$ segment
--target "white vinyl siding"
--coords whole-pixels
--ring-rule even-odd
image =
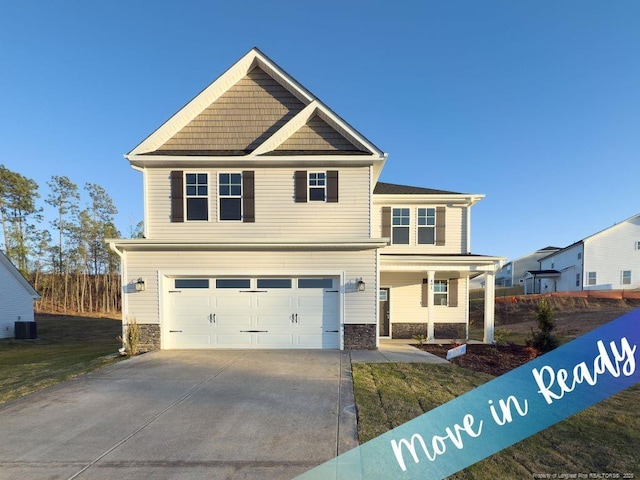
[[[170,223],[171,206],[169,173],[171,169],[157,168],[147,168],[147,238],[151,240],[175,240],[188,238],[192,241],[204,240],[209,241],[248,239],[309,239],[317,240],[342,238],[369,238],[369,216],[370,210],[369,193],[369,167],[340,168],[339,203],[318,202],[294,203],[294,168],[269,168],[255,169],[255,223],[225,222],[215,221],[218,217],[218,174],[230,171],[223,168],[202,169],[203,173],[209,173],[209,222],[183,223]]]
[[[0,319],[0,338],[12,338],[14,334],[15,321],[34,321],[33,298],[10,272],[7,271],[4,265],[0,264],[0,291],[2,291],[0,308],[2,312]]]
[[[640,271],[640,254],[635,248],[635,243],[640,235],[640,217],[635,217],[629,221],[623,222],[584,240],[585,246],[583,257],[585,271],[597,271],[597,285],[590,288],[603,289],[627,289],[640,288],[640,277],[632,272]],[[633,275],[630,284],[623,284],[621,270],[630,270]]]
[[[582,275],[583,269],[582,260],[578,260],[579,253],[584,256],[582,243],[578,243],[572,247],[559,252],[548,258],[542,260],[538,266],[528,268],[531,270],[547,270],[554,269],[562,272],[559,278],[541,279],[539,286],[536,279],[535,292],[540,292],[545,293],[557,291],[571,291],[582,290],[582,286],[576,284],[576,279],[578,274]],[[585,273],[584,280],[584,285],[587,286],[587,278]]]
[[[423,304],[423,280],[425,274],[412,272],[408,273],[392,272],[387,273],[383,272],[380,279],[381,287],[390,287],[390,315],[391,323],[426,323],[428,319],[428,306]],[[434,323],[467,323],[467,308],[468,278],[457,278],[457,307],[450,307],[438,306],[434,310]],[[436,279],[449,280],[449,276],[445,272],[436,274]]]
[[[454,205],[446,207],[445,244],[441,246],[433,244],[418,244],[418,237],[417,223],[418,215],[418,208],[437,208],[445,205],[411,205],[410,210],[409,245],[392,244],[384,248],[384,253],[412,253],[435,254],[466,254],[467,216],[467,207]],[[390,207],[392,213],[394,208],[407,208],[407,205],[400,205],[378,204],[379,200],[374,202],[372,222],[373,229],[372,236],[378,238],[382,236],[382,207]]]
[[[376,250],[339,252],[325,251],[320,252],[300,251],[266,252],[229,251],[215,252],[129,252],[125,254],[128,276],[124,283],[135,282],[139,276],[145,280],[146,288],[145,292],[134,292],[125,286],[125,318],[135,318],[138,323],[159,323],[159,280],[163,272],[172,272],[177,275],[193,278],[224,276],[232,276],[236,278],[286,276],[313,276],[334,275],[338,272],[344,273],[345,285],[339,285],[340,291],[344,291],[344,323],[376,323],[377,290],[376,277]],[[366,283],[366,291],[357,292],[356,281],[361,277]]]

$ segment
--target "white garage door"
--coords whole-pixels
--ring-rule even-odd
[[[337,287],[338,280],[330,277],[298,278],[177,278],[167,279],[170,287],[167,293],[169,299],[170,309],[164,321],[166,348],[325,348],[334,349],[339,348],[339,291]]]

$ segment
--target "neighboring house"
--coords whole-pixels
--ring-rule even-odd
[[[528,272],[528,276],[534,286],[534,290],[527,293],[542,293],[560,291],[598,290],[613,289],[633,289],[640,288],[640,213],[621,222],[572,244],[539,260],[539,268]]]
[[[504,259],[470,254],[470,207],[484,196],[464,194],[377,182],[387,156],[257,49],[253,49],[127,155],[131,166],[143,174],[145,222],[145,239],[109,239],[110,247],[122,257],[123,321],[139,323],[144,349],[219,348],[377,348],[379,337],[406,337],[418,333],[434,337],[436,324],[468,325],[468,276],[485,271],[492,277]],[[485,340],[493,342],[493,289],[487,289]]]
[[[35,321],[34,316],[34,307],[33,302],[41,297],[38,294],[34,289],[3,252],[0,252],[0,310],[2,313],[0,316],[0,338],[14,338],[15,329],[15,321],[30,322]]]
[[[497,272],[495,277],[496,287],[511,287],[523,284],[522,277],[525,272],[538,269],[538,260],[560,249],[561,248],[549,246],[517,258],[508,262]]]

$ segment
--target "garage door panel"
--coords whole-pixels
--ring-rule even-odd
[[[256,308],[292,308],[293,304],[293,300],[289,294],[286,296],[258,296],[256,300]]]
[[[294,343],[294,334],[276,334],[269,332],[270,333],[258,334],[256,337],[256,345],[263,346],[283,348],[291,347]]]
[[[231,348],[245,348],[252,343],[251,342],[252,335],[248,333],[241,333],[237,332],[233,333],[221,333],[214,335],[214,343],[220,346],[223,346]]]
[[[184,332],[177,334],[174,338],[174,344],[176,348],[210,348],[211,340],[211,336],[207,334],[185,334]]]
[[[225,296],[215,296],[215,309],[227,309],[236,310],[239,308],[251,308],[252,304],[252,296],[248,293],[243,294],[232,294]]]
[[[170,318],[165,325],[171,330],[183,332],[169,335],[170,348],[340,348],[339,326],[340,310],[340,294],[333,291],[328,292],[325,284],[306,283],[304,288],[300,287],[297,279],[278,279],[273,277],[257,290],[229,288],[220,288],[218,280],[209,282],[210,287],[183,291],[172,298]],[[255,288],[257,280],[251,279],[251,288]]]

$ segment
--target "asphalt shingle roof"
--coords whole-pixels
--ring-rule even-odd
[[[387,183],[382,182],[378,182],[374,189],[374,194],[388,195],[401,194],[459,194],[459,192],[454,192],[421,187],[410,186]]]

